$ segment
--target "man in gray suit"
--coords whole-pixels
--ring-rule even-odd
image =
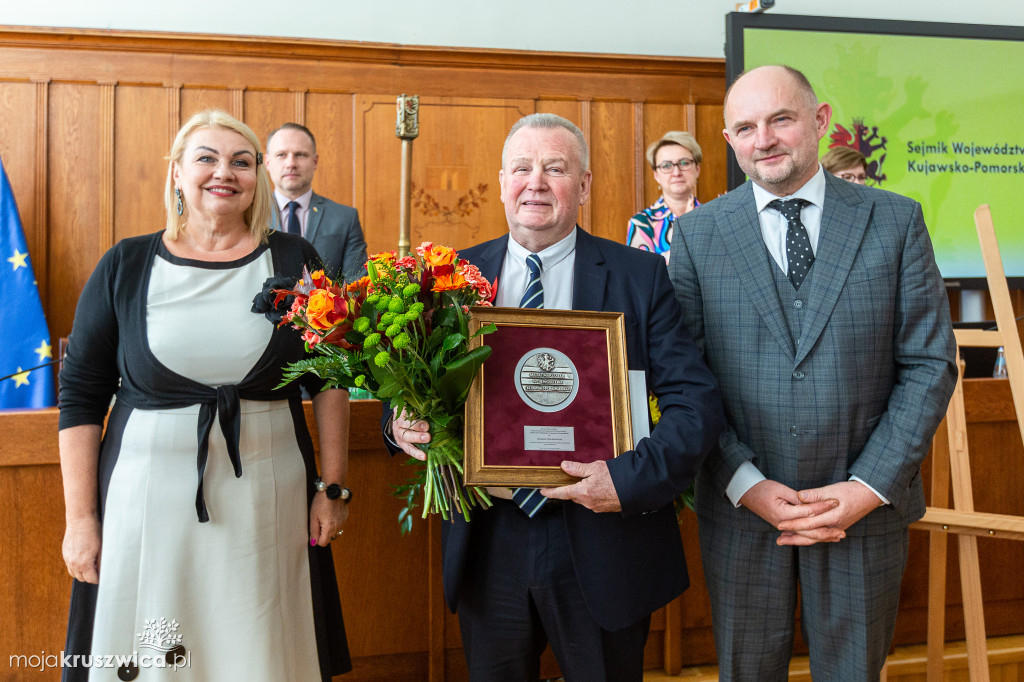
[[[751,181],[683,217],[672,239],[670,273],[687,324],[719,383],[729,424],[697,476],[696,505],[722,680],[785,681],[792,646],[796,600],[800,593],[802,633],[810,649],[811,674],[815,680],[877,680],[892,638],[908,544],[908,526],[925,512],[919,466],[946,408],[955,382],[954,347],[948,305],[919,204],[902,196],[841,181],[820,169],[817,145],[828,129],[831,107],[818,101],[804,75],[788,67],[766,66],[741,75],[726,94],[724,135]]]
[[[336,203],[312,191],[312,184],[318,161],[314,136],[306,127],[295,123],[286,123],[268,135],[266,166],[275,186],[274,194],[279,211],[275,212],[272,227],[302,235],[315,246],[330,275],[343,274],[347,282],[362,276],[367,257],[366,246],[356,209]]]

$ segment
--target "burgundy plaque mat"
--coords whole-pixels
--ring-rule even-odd
[[[486,342],[494,350],[482,369],[483,397],[483,466],[558,466],[565,460],[588,462],[611,459],[615,456],[611,404],[611,391],[606,329],[576,329],[499,325],[497,331],[486,337]],[[557,350],[569,357],[579,373],[579,391],[572,403],[559,412],[541,412],[526,404],[516,391],[514,375],[517,363],[530,350],[547,347]],[[574,430],[575,451],[524,450],[524,426],[571,426]]]

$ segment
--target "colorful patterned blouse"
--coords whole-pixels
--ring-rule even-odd
[[[665,203],[663,197],[659,197],[655,203],[631,218],[628,225],[627,245],[660,254],[668,261],[674,224],[678,216],[673,215]],[[700,205],[694,196],[694,208]]]

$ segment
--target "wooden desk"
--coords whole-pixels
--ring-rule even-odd
[[[378,434],[380,407],[376,401],[353,401],[350,437],[350,485],[356,493],[345,535],[334,543],[336,567],[355,670],[343,678],[347,682],[367,680],[412,681],[466,679],[456,618],[445,610],[441,595],[439,532],[441,520],[417,521],[412,535],[399,535],[397,517],[401,502],[388,493],[409,475],[400,458],[387,457]],[[57,410],[0,413],[0,651],[0,671],[5,672],[11,654],[58,653],[63,649],[70,582],[59,553],[65,521],[57,445]],[[1024,448],[1018,435],[1006,382],[982,378],[965,382],[977,509],[999,513],[1024,514]],[[703,585],[694,515],[688,514],[682,528],[692,587],[668,609],[655,614],[647,649],[647,668],[673,667],[715,662],[707,593]],[[995,540],[980,543],[988,635],[1024,634],[1024,582],[1019,579],[1024,560],[1024,544]],[[896,636],[897,645],[925,642],[927,581],[927,534],[912,531],[911,556],[903,586]],[[951,551],[949,574],[948,639],[962,638],[958,567]],[[543,673],[553,675],[557,668],[548,654]],[[32,679],[59,679],[53,670],[48,676],[36,673]]]

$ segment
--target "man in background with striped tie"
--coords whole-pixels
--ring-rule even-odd
[[[491,281],[497,280],[496,306],[624,312],[629,369],[645,371],[647,385],[657,397],[663,415],[649,437],[613,460],[588,463],[564,461],[561,468],[580,481],[558,489],[490,489],[495,506],[474,512],[468,524],[459,515],[443,529],[444,592],[449,607],[458,614],[471,680],[482,682],[537,682],[540,655],[549,642],[567,680],[640,682],[651,613],[679,595],[689,584],[672,501],[686,487],[717,437],[724,421],[715,382],[683,324],[662,257],[590,235],[576,225],[578,211],[590,195],[589,151],[582,132],[568,120],[551,114],[532,114],[514,124],[505,142],[499,179],[510,234],[460,252]],[[427,424],[398,417],[390,425],[395,444],[413,457],[424,457],[414,444],[428,441]]]

